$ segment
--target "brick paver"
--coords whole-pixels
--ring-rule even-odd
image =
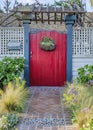
[[[43,118],[43,117],[47,116],[46,117],[52,116],[56,117],[54,116],[58,117],[57,116],[61,118],[62,118],[62,109],[60,101],[60,95],[58,90],[52,91],[41,91],[41,92],[37,90],[36,91],[34,95],[33,99],[29,107],[28,113],[31,114],[29,113],[33,113],[33,116],[38,117],[38,113],[39,113],[39,117]]]
[[[18,125],[18,130],[71,130],[70,127],[65,124],[72,124],[71,123],[70,118],[70,114],[68,110],[64,110],[64,107],[61,100],[62,98],[62,96],[63,88],[55,87],[50,88],[48,87],[41,87],[43,88],[37,87],[39,88],[31,87],[33,88],[30,88],[31,96],[32,97],[28,100],[27,107],[23,114],[21,114],[22,119]],[[75,127],[72,130],[76,130]]]

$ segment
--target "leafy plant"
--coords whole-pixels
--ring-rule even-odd
[[[18,123],[19,119],[17,115],[15,114],[5,114],[7,115],[2,115],[0,118],[0,130],[14,130],[15,129],[15,125]]]
[[[80,83],[86,83],[90,80],[93,80],[93,65],[85,65],[85,66],[78,69],[78,74],[77,81]]]
[[[9,82],[7,87],[6,88],[4,92],[2,91],[0,98],[0,114],[9,113],[17,112],[21,112],[24,108],[26,99],[28,98],[29,93],[27,88],[25,88],[25,81],[21,81],[17,78],[15,82]]]
[[[44,38],[43,36],[42,42],[46,42],[44,43],[49,42],[51,41],[52,42],[54,41],[50,38],[46,36]]]
[[[74,1],[76,4],[80,4],[82,2],[80,0],[76,0]]]
[[[20,77],[21,73],[24,68],[24,58],[21,57],[17,58],[18,57],[12,58],[6,57],[1,61],[0,62],[0,87],[6,86],[8,83],[9,82],[15,80],[16,77]]]
[[[40,48],[47,51],[54,50],[56,46],[53,40],[53,39],[50,38],[46,36],[44,37],[43,38],[40,43]]]
[[[65,8],[69,8],[69,4],[65,2],[63,3],[62,3],[64,7]]]
[[[62,6],[63,4],[64,8],[69,8],[70,5],[74,6],[72,5],[76,4],[80,6],[81,4],[83,6],[81,1],[79,0],[71,0],[67,1],[55,1],[55,5]]]
[[[8,124],[9,128],[12,128],[18,123],[19,119],[17,115],[15,114],[6,114]]]

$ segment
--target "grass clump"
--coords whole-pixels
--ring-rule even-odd
[[[15,82],[9,82],[5,89],[5,91],[2,91],[1,89],[0,94],[1,92],[0,99],[0,114],[11,113],[17,112],[21,112],[24,108],[26,100],[28,97],[29,93],[27,88],[25,88],[25,81],[21,81],[17,78]]]

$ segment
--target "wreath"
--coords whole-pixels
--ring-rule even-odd
[[[53,39],[45,36],[45,38],[44,36],[40,43],[40,48],[43,50],[47,51],[51,51],[55,49],[56,47],[55,43]]]

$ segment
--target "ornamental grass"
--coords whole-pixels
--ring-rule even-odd
[[[1,94],[0,97],[0,114],[10,113],[19,112],[20,112],[24,109],[26,100],[27,100],[29,93],[27,88],[25,88],[25,81],[21,81],[18,79],[17,78],[15,82],[9,82],[6,88],[5,87],[5,91],[1,90],[0,93]]]

